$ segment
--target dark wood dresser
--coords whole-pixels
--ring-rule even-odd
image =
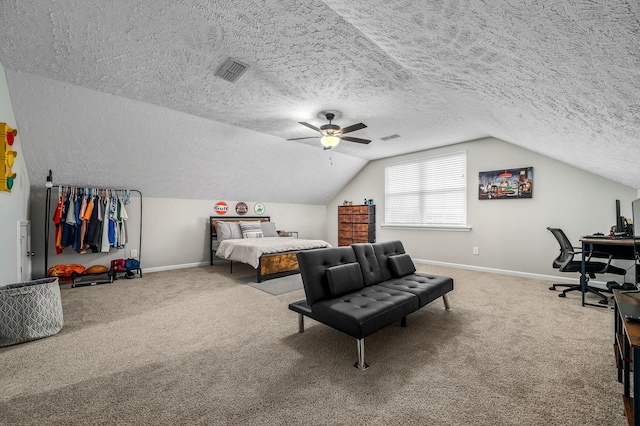
[[[356,205],[354,206],[338,206],[338,246],[347,246],[358,243],[375,243],[375,205]]]

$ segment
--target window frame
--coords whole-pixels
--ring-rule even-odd
[[[446,153],[387,163],[384,166],[384,200],[385,214],[383,228],[458,231],[469,231],[472,229],[468,224],[468,183],[467,150],[462,150]],[[429,167],[441,168],[447,164],[441,161],[446,157],[450,157],[452,161],[459,162],[463,170],[463,177],[455,179],[454,183],[462,192],[462,196],[453,197],[462,205],[462,212],[458,211],[457,215],[463,214],[463,221],[451,222],[428,222],[423,219],[434,213],[426,211],[425,199],[428,195],[432,197],[439,192],[438,186],[442,189],[442,185],[433,185],[433,180],[429,182],[417,181],[417,189],[408,192],[408,197],[412,191],[418,198],[414,211],[420,222],[389,222],[390,205],[389,178],[390,169],[397,166],[414,166],[418,169],[412,172],[419,173],[418,179],[424,178]],[[442,201],[439,209],[436,205],[435,209],[441,211],[443,203]],[[411,173],[407,170],[400,173]]]

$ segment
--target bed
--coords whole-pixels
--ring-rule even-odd
[[[331,247],[326,241],[320,240],[301,239],[290,237],[282,237],[278,235],[275,225],[268,216],[252,217],[229,217],[223,219],[211,216],[210,221],[211,243],[211,265],[215,257],[230,261],[230,271],[233,272],[233,261],[248,264],[257,270],[257,282],[293,274],[299,273],[298,264],[296,254],[302,250]]]

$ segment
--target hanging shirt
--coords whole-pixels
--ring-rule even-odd
[[[74,205],[75,213],[75,237],[73,247],[74,251],[79,252],[81,245],[80,235],[81,221],[80,217],[81,203],[81,197],[76,196]]]
[[[70,199],[69,206],[67,210],[66,218],[65,222],[68,224],[76,224],[75,201],[76,200]]]
[[[109,232],[111,220],[109,218],[110,204],[110,200],[107,196],[103,203],[103,209],[104,209],[102,225],[101,248],[101,253],[108,253],[110,248]]]
[[[56,252],[57,254],[61,254],[63,252],[62,239],[63,226],[62,217],[63,201],[62,197],[59,197],[59,201],[55,210],[53,220],[55,224],[55,230]]]
[[[91,211],[90,218],[87,225],[87,234],[86,238],[87,244],[93,252],[98,252],[98,246],[100,243],[99,239],[99,235],[101,227],[101,223],[98,219],[98,213],[100,209],[99,202],[99,198],[92,198],[90,201],[91,208],[87,207],[87,211]]]
[[[86,253],[86,248],[88,247],[85,241],[87,226],[87,221],[85,218],[85,216],[87,209],[88,200],[87,200],[86,196],[82,198],[82,203],[80,211],[80,217],[81,221],[80,230],[80,248],[79,253],[82,254]]]

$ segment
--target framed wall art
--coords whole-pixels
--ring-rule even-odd
[[[533,190],[533,167],[523,167],[525,168],[507,169],[479,172],[479,199],[513,199],[532,198]]]

